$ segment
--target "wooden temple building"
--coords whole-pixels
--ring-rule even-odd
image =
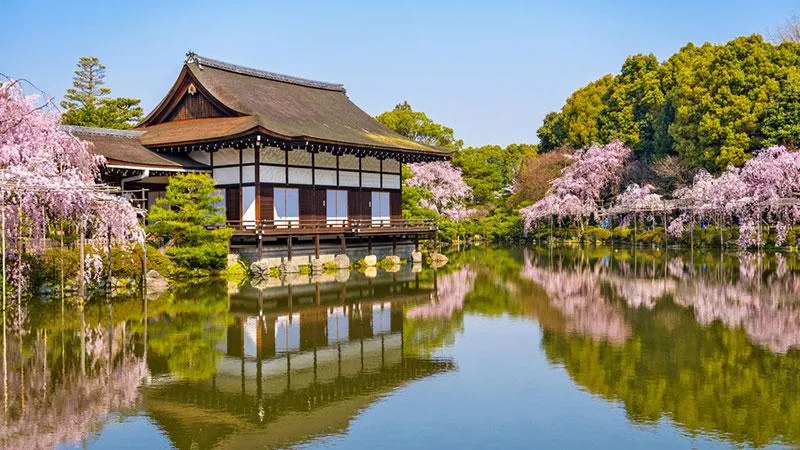
[[[105,157],[108,163],[103,175],[107,182],[119,185],[126,191],[140,191],[148,208],[164,193],[169,176],[179,173],[204,172],[212,175],[217,184],[228,226],[235,228],[234,241],[247,245],[262,241],[292,245],[293,238],[315,242],[318,253],[321,239],[344,247],[346,239],[360,241],[410,239],[436,232],[435,222],[403,220],[401,214],[402,195],[401,168],[406,163],[449,159],[449,152],[408,139],[383,126],[351,101],[342,85],[299,78],[231,64],[203,57],[190,52],[175,82],[158,106],[139,124],[129,131],[81,127],[66,127],[75,135],[92,143],[94,152]]]

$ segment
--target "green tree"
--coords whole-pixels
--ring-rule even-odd
[[[519,172],[523,158],[535,155],[538,147],[528,144],[512,144],[504,148],[497,145],[488,145],[480,147],[470,147],[462,150],[453,156],[453,164],[461,169],[465,181],[473,190],[474,203],[480,204],[495,202],[509,192],[512,185]]]
[[[540,149],[542,153],[548,152],[552,150],[563,146],[566,141],[566,134],[561,114],[557,112],[550,112],[545,117],[542,125],[537,131],[537,135],[540,141]]]
[[[129,128],[141,119],[143,114],[139,99],[121,97],[117,98],[110,98],[111,89],[104,87],[106,66],[102,65],[97,57],[80,57],[77,64],[78,69],[74,71],[73,86],[66,91],[65,98],[60,105],[66,110],[62,116],[62,123],[69,125],[75,125],[122,129]]]
[[[766,109],[763,119],[763,134],[765,138],[765,143],[771,145],[786,145],[797,147],[800,142],[800,70],[793,70],[783,83],[775,102]]]
[[[598,118],[600,140],[605,143],[618,139],[629,145],[639,156],[649,159],[656,153],[664,153],[670,149],[657,149],[656,136],[656,128],[661,123],[658,119],[663,112],[666,96],[662,89],[660,64],[655,56],[651,54],[630,56],[624,63],[620,74],[615,77],[604,102],[604,107]]]
[[[219,270],[225,268],[228,242],[233,232],[228,228],[216,228],[226,220],[215,205],[221,201],[221,197],[215,194],[215,182],[208,174],[186,174],[171,177],[167,186],[165,197],[159,199],[150,212],[149,219],[152,223],[148,227],[148,232],[169,237],[166,253],[180,266],[186,269]]]
[[[569,97],[559,113],[551,113],[546,117],[544,125],[537,131],[537,135],[542,139],[542,150],[547,151],[563,146],[568,146],[574,148],[582,148],[597,142],[601,142],[598,122],[599,116],[604,107],[603,100],[607,95],[615,77],[609,74],[577,90]]]
[[[771,143],[791,143],[794,136],[797,81],[793,79],[800,64],[800,44],[789,39],[777,46],[765,41],[759,34],[747,37],[740,37],[721,45],[706,44],[699,46],[690,43],[660,65],[654,55],[637,55],[627,58],[618,76],[609,75],[574,92],[559,113],[548,114],[538,132],[542,153],[563,146],[577,148],[584,147],[595,141],[603,144],[619,138],[632,147],[639,158],[647,162],[676,154],[692,169],[703,168],[718,172],[730,165],[742,165],[753,151]]]
[[[777,46],[764,42],[761,36],[740,37],[720,46],[708,44],[698,47],[689,44],[667,62],[669,77],[664,82],[674,93],[675,118],[669,129],[676,151],[692,164],[714,170],[721,170],[730,165],[741,165],[748,159],[752,151],[764,146],[761,119],[780,91],[782,83],[800,60],[800,44],[788,43]]]
[[[455,138],[453,129],[437,123],[428,118],[424,112],[418,111],[414,111],[408,103],[404,101],[403,103],[397,104],[393,110],[382,113],[376,117],[376,120],[389,128],[402,135],[409,138],[422,143],[449,149],[458,150],[463,147],[463,141]]]

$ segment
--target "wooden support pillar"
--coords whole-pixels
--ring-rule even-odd
[[[293,239],[291,235],[287,237],[287,256],[289,261],[291,261],[293,256],[293,252],[292,243]]]
[[[392,255],[395,256],[397,255],[397,238],[398,237],[394,236],[392,238]]]
[[[254,165],[255,199],[255,216],[257,224],[259,224],[262,218],[261,211],[261,201],[260,165],[260,152],[261,146],[260,135],[256,135],[256,142],[254,148]]]
[[[415,249],[415,252],[419,252],[420,244],[419,246],[420,241],[419,239],[419,235],[416,235],[415,237],[415,241],[414,245]]]
[[[318,233],[314,238],[315,246],[315,258],[318,259],[320,258],[320,237]]]
[[[258,243],[257,241],[258,247],[258,258],[261,259],[263,258],[263,236],[260,230],[259,230],[257,235]]]
[[[368,254],[372,255],[372,238],[370,235],[368,238]]]
[[[340,236],[340,253],[342,254],[346,254],[346,239],[343,233]]]
[[[243,150],[240,146],[239,151],[239,212],[239,217],[240,225],[244,228],[243,217],[244,210],[243,195]]]

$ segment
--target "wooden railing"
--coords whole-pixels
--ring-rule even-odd
[[[349,219],[345,220],[323,219],[319,220],[297,219],[289,219],[285,220],[267,220],[251,221],[243,220],[226,222],[226,226],[240,232],[251,232],[255,234],[272,235],[330,234],[384,234],[409,232],[432,232],[437,230],[436,220],[430,219]]]

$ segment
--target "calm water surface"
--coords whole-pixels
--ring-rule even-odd
[[[82,307],[70,300],[32,303],[22,316],[15,313],[4,343],[6,363],[0,443],[5,448],[421,448],[486,447],[509,448],[661,448],[800,447],[800,260],[794,255],[694,253],[597,249],[482,249],[456,255],[446,268],[413,272],[411,267],[369,278],[357,272],[252,286],[215,282],[179,287],[146,303],[134,296],[92,300]]]

